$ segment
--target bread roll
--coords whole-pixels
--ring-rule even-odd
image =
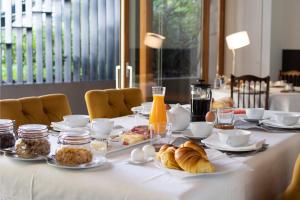
[[[208,159],[207,155],[203,147],[189,140],[190,141],[187,141],[183,144],[180,146],[185,147],[189,147],[197,151],[203,158]]]
[[[156,155],[156,158],[159,160],[161,160],[161,155],[165,150],[166,152],[167,148],[172,147],[174,146],[170,144],[165,144],[162,146],[161,147],[159,151]]]
[[[160,155],[162,165],[167,168],[172,169],[176,169],[181,170],[180,166],[177,163],[175,159],[175,150],[177,150],[173,147],[168,147],[161,155],[161,157]]]
[[[180,147],[182,148],[178,148],[175,152],[175,159],[178,165],[185,171],[192,173],[205,173],[214,172],[215,170],[211,163],[208,160],[201,156],[201,154],[197,151],[191,148],[187,147]]]

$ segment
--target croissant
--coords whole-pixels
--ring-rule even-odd
[[[204,148],[197,144],[191,141],[186,141],[185,143],[180,146],[183,147],[189,147],[195,150],[200,153],[201,156],[208,160],[207,154],[206,153],[204,149]]]
[[[177,163],[174,156],[175,152],[176,149],[174,147],[170,147],[162,153],[160,157],[161,158],[161,162],[164,167],[172,169],[176,169],[181,170],[180,166]]]
[[[156,154],[156,158],[159,160],[161,160],[161,155],[165,150],[166,152],[167,148],[172,147],[174,146],[169,144],[165,144],[162,146],[161,147],[158,153]]]
[[[207,159],[203,158],[199,152],[191,148],[187,147],[180,147],[182,148],[178,148],[175,152],[175,159],[179,166],[185,171],[192,173],[207,173],[214,172],[215,170],[213,166]]]

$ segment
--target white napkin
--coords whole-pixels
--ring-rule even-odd
[[[213,148],[220,149],[218,150],[233,151],[250,151],[260,149],[265,142],[265,140],[256,140],[250,137],[249,146],[233,147],[227,144],[222,143],[219,139],[217,134],[212,134],[211,136],[201,141],[203,143]]]

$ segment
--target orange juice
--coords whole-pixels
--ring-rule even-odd
[[[162,134],[165,132],[167,121],[166,113],[166,109],[164,101],[164,95],[153,95],[153,102],[152,109],[150,115],[149,123],[153,126],[154,131],[157,133]]]

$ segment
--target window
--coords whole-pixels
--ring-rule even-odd
[[[120,21],[120,0],[43,0],[6,0],[0,2],[0,44],[0,82],[3,84],[53,83],[110,79],[115,79],[115,67],[119,62],[119,43]]]

